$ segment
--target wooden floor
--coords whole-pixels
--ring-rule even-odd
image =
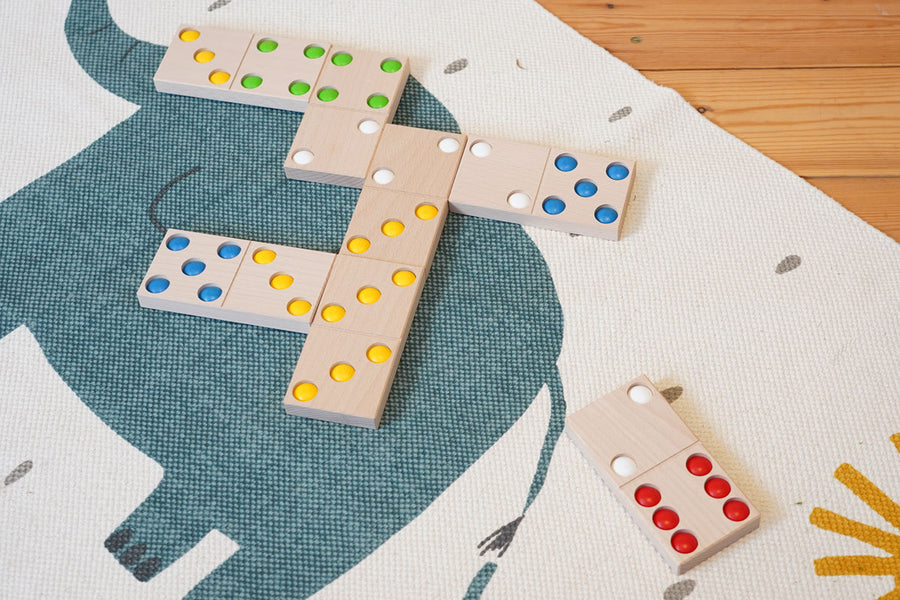
[[[857,1],[847,0],[762,0],[750,3],[743,0],[633,0],[605,2],[586,0],[539,0],[542,5],[576,30],[655,81],[678,91],[706,117],[803,177],[879,229],[900,242],[900,0]]]

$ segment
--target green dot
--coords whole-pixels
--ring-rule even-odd
[[[272,52],[278,47],[278,43],[276,41],[269,39],[263,39],[257,44],[257,49],[262,52]]]
[[[376,94],[369,97],[367,101],[368,106],[372,108],[377,109],[383,108],[388,105],[388,99],[385,95]]]
[[[326,102],[330,102],[334,100],[338,97],[338,90],[331,88],[323,88],[318,91],[317,96],[320,101]]]
[[[311,45],[306,47],[304,51],[304,55],[308,58],[313,59],[319,58],[325,54],[324,48],[315,45]]]
[[[309,92],[311,86],[307,83],[302,81],[293,81],[289,86],[289,92],[293,95],[304,95]]]
[[[242,78],[241,83],[242,87],[249,89],[253,89],[259,87],[263,81],[261,77],[257,75],[247,75]]]
[[[332,63],[337,66],[344,66],[348,65],[352,62],[353,58],[349,53],[344,52],[340,52],[332,55]]]
[[[390,73],[394,73],[398,71],[402,68],[401,62],[394,59],[387,59],[381,63],[381,68],[383,72]]]

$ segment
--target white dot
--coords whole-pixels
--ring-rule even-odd
[[[470,146],[470,152],[475,156],[479,158],[484,158],[490,155],[492,149],[491,145],[487,142],[483,141],[478,141]]]
[[[372,177],[375,182],[380,184],[385,185],[393,181],[394,177],[394,173],[390,170],[386,168],[380,168],[374,172]]]
[[[293,154],[292,159],[294,163],[301,165],[305,165],[311,163],[315,157],[315,155],[311,151],[307,150],[299,150]]]
[[[374,120],[367,119],[359,122],[358,129],[364,134],[372,134],[376,132],[380,129],[380,125]]]
[[[614,459],[611,464],[613,471],[620,476],[624,477],[628,477],[634,474],[636,470],[636,462],[630,457],[622,454]]]
[[[448,137],[440,140],[438,145],[441,151],[445,153],[453,153],[459,150],[459,142],[457,139]]]
[[[635,385],[628,390],[628,395],[630,399],[639,404],[645,404],[649,403],[652,397],[652,392],[647,387],[640,385]]]
[[[531,203],[531,199],[528,195],[523,192],[514,192],[508,196],[508,202],[511,207],[518,209],[524,209],[528,207]]]

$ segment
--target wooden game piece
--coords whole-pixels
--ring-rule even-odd
[[[361,192],[340,251],[341,255],[354,256],[421,267],[427,274],[448,213],[447,201],[441,198],[422,196],[367,186]]]
[[[425,280],[424,268],[353,256],[338,255],[324,289],[313,324],[329,329],[337,329],[395,339],[404,338],[408,332]]]
[[[697,442],[621,487],[616,493],[632,517],[660,554],[677,574],[682,574],[757,528],[760,522],[760,512],[753,506],[701,443]],[[655,495],[659,493],[659,501],[654,504]]]
[[[325,56],[330,48],[330,44],[259,34],[254,34],[230,88],[230,101],[271,108],[304,112],[307,107],[309,99],[325,62]]]
[[[366,185],[373,187],[443,198],[448,198],[466,142],[466,136],[438,131],[386,124],[369,167]]]
[[[359,188],[363,186],[367,171],[386,122],[387,115],[360,111],[344,110],[320,104],[311,104],[303,117],[284,165],[285,175],[289,178]]]
[[[157,91],[217,100],[229,100],[231,84],[252,38],[252,33],[209,27],[181,26],[166,52],[153,79]]]
[[[405,340],[384,338],[313,325],[307,337],[284,400],[285,411],[292,415],[374,429],[378,427]]]
[[[380,53],[333,46],[330,50],[313,95],[310,100],[310,104],[324,104],[331,107],[375,113],[385,116],[385,122],[392,121],[409,74],[408,58]]]
[[[628,201],[631,197],[634,179],[635,163],[610,157],[580,153],[574,153],[554,148],[550,153],[532,212],[537,219],[538,226],[545,228],[614,240],[619,239]]]
[[[462,157],[449,199],[451,210],[457,213],[523,224],[533,224],[532,211],[550,150],[549,147],[504,140],[470,137],[466,150]]]
[[[566,418],[566,432],[588,461],[600,475],[671,568],[680,575],[759,526],[759,514],[645,376],[641,376]]]
[[[246,253],[250,241],[179,230],[170,229],[165,236],[137,293],[139,303],[142,307],[220,319],[221,308],[236,273]]]
[[[305,333],[309,327],[334,259],[334,254],[252,241],[246,251],[246,256],[236,273],[222,306],[221,319],[265,327]]]

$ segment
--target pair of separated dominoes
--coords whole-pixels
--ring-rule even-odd
[[[407,60],[372,52],[353,50],[320,42],[207,27],[182,26],[174,37],[154,77],[156,91],[303,112],[312,103],[351,109],[363,108],[387,115],[388,120],[392,119],[397,102],[403,91],[408,73]]]
[[[759,527],[760,515],[663,397],[645,376],[641,376],[566,418],[567,433],[667,563],[679,575]]]

